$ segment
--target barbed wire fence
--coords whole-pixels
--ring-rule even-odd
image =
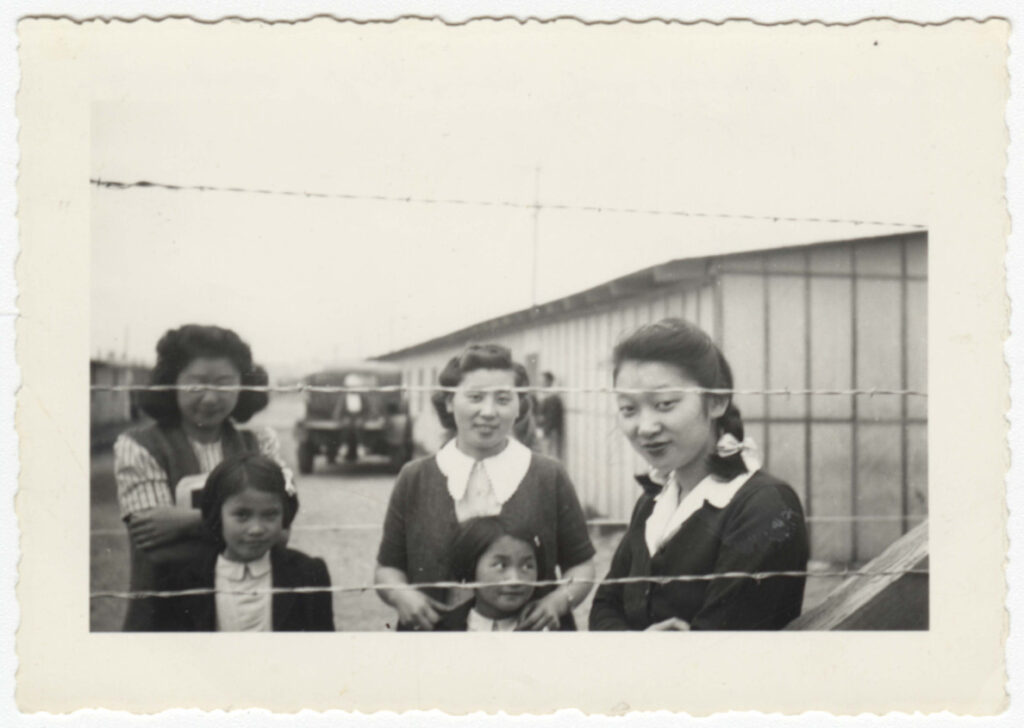
[[[387,584],[345,585],[299,587],[275,587],[259,589],[225,589],[203,588],[172,590],[104,591],[93,592],[90,596],[96,598],[138,599],[149,598],[169,598],[217,594],[250,595],[296,593],[358,593],[376,591],[403,591],[423,589],[472,589],[481,587],[530,586],[537,588],[587,584],[593,586],[609,585],[650,584],[664,585],[674,583],[707,582],[726,579],[744,579],[760,582],[768,579],[816,577],[820,578],[843,579],[854,577],[863,578],[930,574],[928,569],[895,569],[819,571],[794,570],[790,571],[736,572],[721,572],[710,574],[662,576],[638,576],[596,579],[550,579],[529,581],[519,580],[508,580],[485,582],[438,581],[402,584]]]
[[[498,585],[543,587],[585,583],[593,585],[649,583],[661,585],[677,582],[707,582],[723,579],[750,579],[757,581],[780,578],[807,578],[826,579],[875,578],[909,575],[927,575],[930,570],[917,568],[894,570],[827,570],[732,572],[692,575],[628,577],[582,580],[578,579],[553,579],[528,582],[509,580]],[[639,395],[655,391],[659,394],[752,394],[780,396],[909,396],[927,398],[927,392],[917,390],[876,388],[798,389],[783,388],[765,389],[724,389],[693,387],[648,390],[611,387],[528,386],[524,387],[482,387],[473,391],[548,394],[584,393],[609,395],[622,394]],[[353,394],[378,393],[457,392],[461,388],[430,385],[374,385],[336,386],[296,383],[292,384],[244,385],[186,384],[161,385],[143,384],[96,384],[89,386],[92,392],[199,391],[234,392]],[[334,585],[327,587],[299,587],[221,591],[225,593],[244,595],[323,592],[352,594],[407,589],[470,589],[497,583],[438,581],[426,583]],[[119,599],[168,598],[214,594],[218,589],[170,590],[98,590],[90,593],[90,599]],[[894,515],[876,514],[807,516],[806,522],[856,523],[916,520],[928,520],[924,514]],[[382,530],[382,524],[312,524],[307,526],[293,526],[294,531],[317,532],[373,532]],[[619,519],[593,518],[586,521],[589,527],[621,527],[629,524]],[[98,537],[124,535],[124,529],[93,529],[90,535]]]
[[[542,202],[538,200],[527,202],[515,200],[492,200],[461,198],[443,198],[408,195],[395,195],[279,189],[224,185],[140,180],[112,180],[96,177],[89,180],[90,185],[101,189],[121,191],[154,189],[175,192],[240,194],[351,201],[381,202],[404,204],[500,208],[524,210],[546,210],[694,218],[742,220],[746,221],[811,223],[904,228],[911,230],[925,230],[927,225],[913,222],[809,216],[777,215],[673,209],[666,209]]]

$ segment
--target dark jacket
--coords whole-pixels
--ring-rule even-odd
[[[789,485],[759,470],[739,489],[725,508],[716,508],[706,501],[652,557],[649,553],[643,533],[660,487],[645,479],[639,479],[646,490],[636,504],[628,529],[617,549],[607,578],[650,576],[704,575],[727,572],[805,571],[809,552],[805,521],[800,501]],[[692,630],[778,630],[800,614],[806,578],[785,576],[760,579],[724,578],[707,581],[682,581],[659,584],[648,582],[602,585],[595,594],[589,620],[590,630],[641,630],[674,616],[687,622]]]
[[[272,631],[333,631],[334,627],[331,591],[305,593],[274,593],[272,597]],[[153,631],[216,631],[216,610],[214,593],[156,599]],[[310,587],[330,587],[330,578],[325,562],[296,550],[275,546],[271,551],[272,587],[277,588]],[[217,552],[211,547],[198,559],[182,568],[178,573],[161,584],[161,589],[172,591],[191,589],[214,589]]]
[[[470,600],[456,607],[443,615],[441,619],[434,627],[434,631],[467,631],[468,621],[469,614],[475,604],[475,598]],[[558,631],[575,631],[575,622],[571,619],[567,619],[563,617]]]

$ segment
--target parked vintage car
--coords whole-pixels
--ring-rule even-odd
[[[333,464],[343,448],[345,461],[357,461],[361,447],[365,453],[387,456],[393,468],[397,470],[413,455],[412,425],[404,392],[397,391],[329,392],[306,391],[306,414],[295,426],[299,472],[306,474],[313,472],[316,456],[322,454]],[[362,387],[369,388],[401,384],[401,371],[396,366],[378,362],[360,362],[352,365],[317,372],[304,378],[304,384],[315,386]]]

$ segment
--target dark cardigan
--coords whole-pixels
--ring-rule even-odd
[[[679,530],[651,557],[643,533],[660,487],[642,480],[645,491],[636,504],[629,526],[615,553],[608,577],[703,575],[726,572],[805,571],[809,549],[803,511],[799,499],[787,483],[759,470],[738,490],[727,506],[718,509],[707,502],[682,524]],[[757,580],[738,578],[653,584],[649,582],[602,585],[595,594],[589,620],[590,630],[640,630],[674,616],[687,622],[692,630],[778,630],[800,614],[806,577],[774,577]]]
[[[400,473],[390,498],[378,554],[378,564],[404,571],[411,584],[452,580],[450,547],[459,527],[454,502],[447,488],[447,480],[437,465],[436,457],[430,456],[407,464]],[[538,579],[547,580],[556,578],[556,567],[563,572],[592,558],[596,552],[590,540],[584,515],[572,483],[559,462],[533,452],[529,469],[514,493],[502,506],[500,516],[515,527],[532,530],[541,539],[542,553]],[[447,602],[447,589],[423,589],[430,597]],[[537,591],[538,597],[551,590],[542,588]]]
[[[305,593],[276,593],[272,595],[272,631],[333,631],[334,627],[331,591]],[[205,594],[154,599],[156,604],[153,631],[217,631],[215,594]],[[330,587],[330,577],[324,561],[292,549],[276,546],[271,551],[272,587],[277,588],[306,587]],[[198,559],[188,565],[161,585],[164,590],[213,589],[214,585],[217,551],[211,547]]]

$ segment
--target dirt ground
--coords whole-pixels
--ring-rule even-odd
[[[356,587],[371,584],[380,530],[394,478],[382,462],[329,465],[319,458],[314,473],[298,481],[301,503],[290,542],[293,547],[326,560],[334,585]],[[106,448],[93,453],[91,464],[91,548],[90,587],[93,591],[128,590],[128,560],[126,534],[118,516],[111,452]],[[335,627],[346,631],[385,630],[393,627],[395,613],[370,590],[334,593]],[[301,415],[301,399],[296,396],[275,397],[270,406],[251,421],[253,426],[273,426],[281,441],[283,456],[294,466],[295,454],[291,428]],[[93,598],[89,607],[92,631],[120,630],[126,605],[123,599]],[[622,531],[594,527],[591,534],[597,553],[596,562],[599,576],[605,573]],[[837,584],[832,579],[808,579],[805,609],[816,604]],[[590,598],[575,610],[578,627],[585,630]],[[342,525],[345,529],[325,530],[323,526]]]

